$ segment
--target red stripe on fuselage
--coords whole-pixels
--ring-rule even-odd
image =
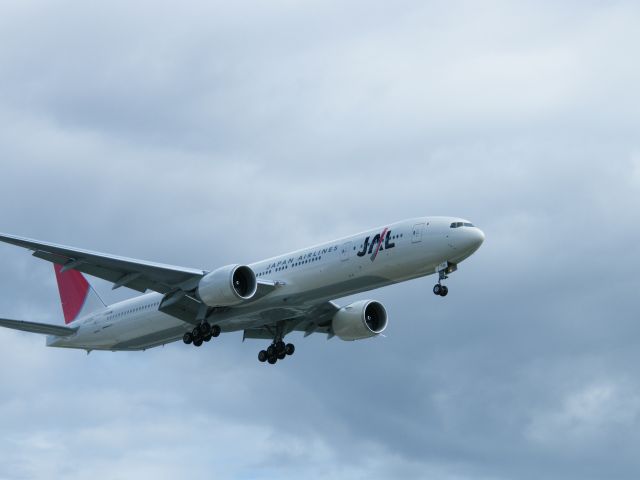
[[[380,240],[377,246],[377,248],[375,252],[371,258],[371,261],[374,261],[380,249],[385,236],[387,232],[388,228],[385,228],[382,233],[380,237]]]
[[[81,311],[89,292],[89,284],[82,274],[75,270],[70,270],[63,272],[60,265],[54,264],[55,272],[64,315],[65,323],[68,324],[75,320]]]

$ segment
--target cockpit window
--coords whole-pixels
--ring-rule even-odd
[[[450,228],[459,228],[464,226],[465,227],[473,227],[475,226],[471,223],[467,222],[453,222],[452,224],[451,222]]]

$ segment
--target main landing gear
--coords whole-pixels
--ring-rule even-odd
[[[279,360],[283,360],[287,356],[291,356],[295,351],[295,346],[290,343],[287,344],[281,339],[276,341],[276,340],[265,350],[261,350],[258,355],[258,360],[261,362],[267,362],[270,364],[275,364]]]
[[[209,342],[213,338],[218,337],[222,331],[218,325],[211,325],[205,321],[198,325],[190,332],[186,332],[183,336],[183,342],[188,345],[191,344],[199,348],[204,342]]]

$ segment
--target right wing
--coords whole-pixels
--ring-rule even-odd
[[[124,286],[144,293],[147,289],[165,294],[172,291],[194,289],[199,281],[207,272],[202,270],[179,267],[122,257],[70,247],[4,234],[0,234],[0,241],[8,243],[32,250],[34,256],[63,266],[63,269],[73,269],[114,283],[114,288]]]
[[[188,293],[196,288],[201,278],[209,272],[203,270],[180,267],[117,256],[4,234],[0,234],[0,241],[19,246],[34,251],[33,256],[64,266],[63,270],[73,269],[112,282],[115,288],[123,286],[143,293],[147,290],[152,290],[165,295],[159,310],[196,326],[201,321],[198,317],[203,305],[198,299]],[[258,278],[258,288],[255,296],[246,303],[255,301],[271,293],[280,283]]]
[[[0,326],[17,330],[35,333],[60,336],[69,336],[73,334],[77,331],[77,328],[68,327],[48,324],[34,322],[13,320],[9,319],[0,319]]]

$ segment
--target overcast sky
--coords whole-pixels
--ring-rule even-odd
[[[44,348],[43,336],[0,330],[0,479],[8,479],[288,479],[637,479],[640,474],[640,277],[640,63],[640,8],[636,2],[292,1],[53,1],[3,0],[0,11],[0,231],[122,255],[199,268],[249,262],[405,218],[424,215],[454,215],[470,219],[486,232],[486,244],[449,279],[446,300],[432,295],[433,276],[358,296],[383,301],[391,317],[385,338],[356,342],[292,335],[297,354],[273,367],[256,361],[264,341],[241,342],[241,334],[228,334],[198,350],[178,343],[142,353],[91,353]],[[12,246],[0,246],[0,316],[61,324],[63,318],[51,266]],[[110,302],[133,294],[96,280],[95,287]]]

